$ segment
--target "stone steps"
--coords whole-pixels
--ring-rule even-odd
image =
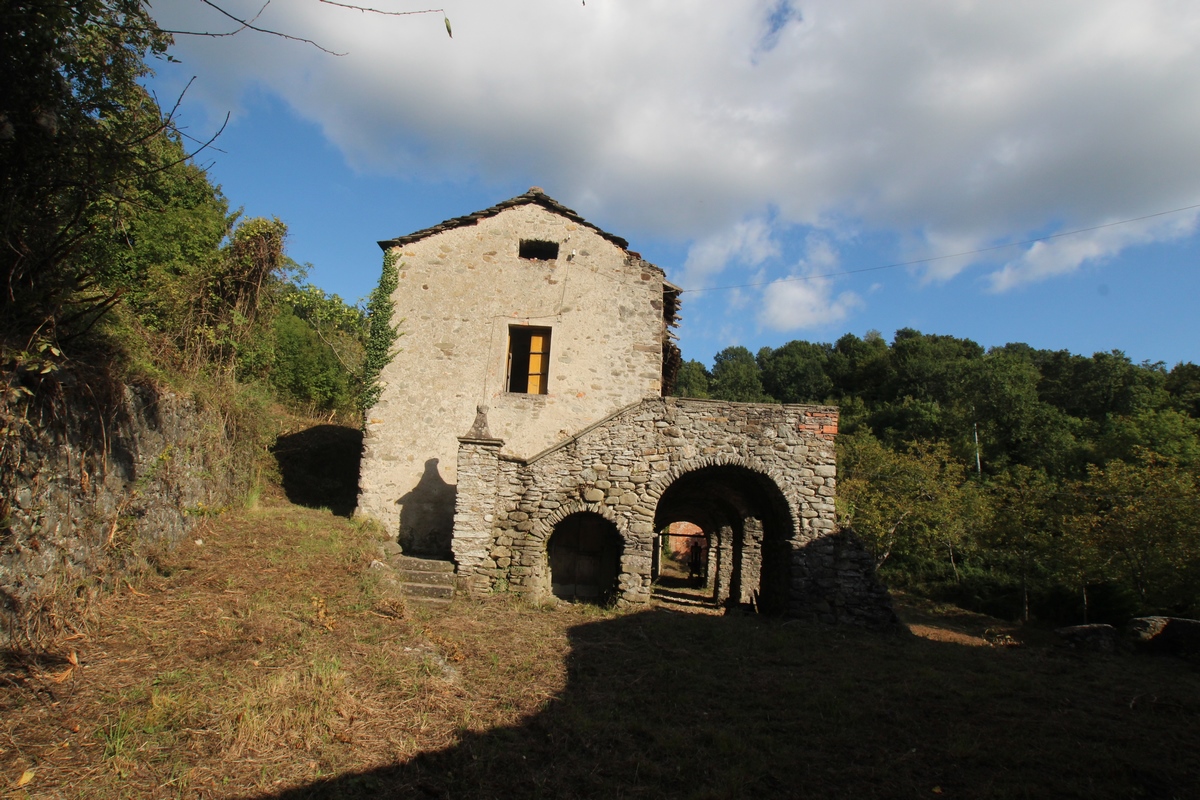
[[[449,605],[455,593],[455,565],[450,561],[402,554],[400,546],[394,540],[380,544],[380,554],[384,560],[375,560],[370,567],[381,574],[381,582],[406,602],[425,607],[443,607]]]
[[[395,570],[398,583],[397,591],[407,601],[430,607],[444,607],[451,602],[455,592],[455,581],[454,564],[450,561],[432,558],[425,558],[400,554],[394,554],[388,560],[388,564]]]
[[[652,591],[653,602],[660,607],[693,613],[712,614],[719,614],[724,613],[723,607],[716,603],[712,598],[694,594],[654,587]]]

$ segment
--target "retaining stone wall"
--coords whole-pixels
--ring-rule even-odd
[[[39,413],[28,403],[0,403],[0,473],[0,618],[5,633],[32,638],[64,623],[85,605],[87,596],[101,585],[115,580],[151,548],[176,544],[206,514],[227,503],[240,484],[219,465],[229,446],[221,416],[199,409],[193,400],[149,387],[124,387],[109,407],[100,408],[91,396],[67,397],[52,410]]]

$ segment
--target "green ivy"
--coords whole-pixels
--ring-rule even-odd
[[[400,335],[398,326],[392,324],[394,305],[391,297],[398,285],[398,253],[394,250],[388,250],[384,256],[380,281],[368,299],[367,310],[369,320],[366,340],[364,344],[365,355],[362,376],[362,391],[360,397],[360,408],[364,413],[377,403],[382,393],[381,372],[392,360],[397,352],[393,348]]]

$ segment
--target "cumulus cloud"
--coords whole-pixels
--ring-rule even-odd
[[[1138,222],[1035,243],[1018,258],[988,275],[991,291],[1002,292],[1024,284],[1036,282],[1075,270],[1084,264],[1097,262],[1116,255],[1129,246],[1156,241],[1163,241],[1182,238],[1195,233],[1198,214],[1194,210],[1185,216],[1176,216],[1170,219],[1143,220]]]
[[[965,251],[1040,232],[1077,228],[1193,204],[1200,181],[1200,47],[1200,6],[1163,0],[1011,0],[1003,3],[871,2],[864,0],[692,0],[684,12],[676,0],[595,0],[585,6],[560,0],[531,0],[518,4],[463,0],[448,8],[456,35],[449,40],[437,15],[384,17],[298,0],[268,6],[257,24],[313,39],[348,56],[332,57],[308,46],[244,32],[228,39],[180,38],[177,53],[200,78],[192,93],[222,116],[251,87],[266,88],[317,124],[359,170],[404,175],[454,175],[506,181],[534,174],[551,195],[622,232],[694,239],[686,273],[700,282],[731,264],[754,265],[781,232],[797,226],[835,234],[859,230],[890,233],[910,242],[913,253],[934,253],[945,242]],[[1169,225],[1038,244],[990,278],[999,290],[1066,271],[1130,245],[1174,235]],[[228,24],[197,1],[155,7],[168,27],[214,31]],[[965,257],[920,269],[926,279],[945,281],[979,260]],[[235,13],[254,14],[258,0],[224,0]],[[378,8],[404,11],[391,0],[378,0]]]
[[[827,280],[818,278],[800,279],[793,277],[771,283],[764,294],[764,302],[759,318],[764,327],[780,332],[786,332],[817,328],[841,321],[863,305],[861,298],[852,292],[842,292],[833,298],[832,288]]]
[[[841,321],[864,304],[862,299],[853,292],[843,292],[834,297],[834,287],[831,278],[822,276],[838,266],[838,253],[828,240],[820,236],[809,236],[806,245],[806,254],[793,273],[786,278],[771,282],[763,293],[763,303],[759,318],[760,324],[774,331],[784,332],[815,328]]]
[[[687,288],[703,287],[710,277],[719,273],[732,263],[750,267],[759,265],[769,258],[780,256],[780,247],[767,223],[760,218],[736,223],[725,230],[700,238],[690,246],[681,277]]]

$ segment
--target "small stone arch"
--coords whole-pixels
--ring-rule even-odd
[[[580,513],[594,513],[613,523],[617,527],[618,533],[624,536],[625,532],[620,520],[613,511],[611,507],[602,503],[593,503],[577,499],[563,504],[538,521],[530,532],[529,536],[545,542],[553,532],[558,523],[569,516]]]
[[[526,534],[531,542],[535,542],[541,557],[534,568],[533,582],[537,594],[544,596],[552,594],[553,590],[549,549],[550,540],[557,526],[569,517],[580,514],[594,514],[612,524],[623,547],[626,533],[621,520],[608,505],[575,499],[564,503],[537,520],[531,530]]]
[[[619,592],[618,579],[621,573],[621,558],[625,549],[625,542],[613,520],[591,511],[580,511],[563,517],[556,525],[546,541],[545,554],[545,581],[552,594],[562,600],[605,603],[615,598]]]

